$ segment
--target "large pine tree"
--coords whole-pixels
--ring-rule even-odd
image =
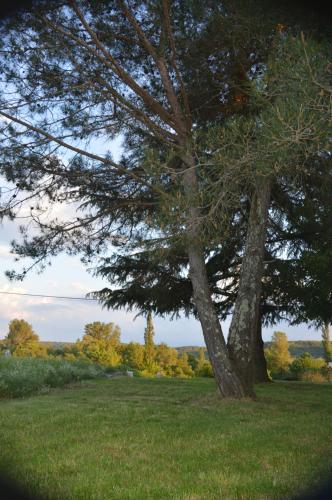
[[[259,17],[242,18],[233,2],[131,2],[95,2],[69,0],[60,4],[51,2],[2,26],[2,55],[1,68],[6,87],[2,88],[1,96],[3,175],[16,185],[8,194],[2,214],[13,218],[22,204],[17,192],[27,192],[25,199],[35,201],[30,206],[30,218],[41,232],[31,238],[25,231],[23,244],[13,246],[18,254],[31,256],[38,263],[63,250],[85,253],[87,260],[99,253],[111,242],[136,248],[153,234],[163,241],[170,240],[184,249],[188,260],[193,298],[220,391],[225,396],[252,395],[252,343],[257,321],[271,178],[291,164],[302,164],[302,159],[320,145],[322,128],[317,103],[325,108],[326,94],[316,96],[317,80],[323,91],[325,83],[321,78],[322,52],[309,69],[297,60],[305,54],[299,43],[287,44],[293,51],[282,53],[282,29],[271,31],[271,24]],[[228,351],[210,291],[205,259],[212,228],[217,227],[218,239],[223,241],[223,222],[242,196],[249,198],[250,214],[239,287]],[[109,152],[97,154],[88,144],[93,138],[102,137],[109,141],[121,132],[125,140],[126,151],[121,161],[115,161]],[[66,221],[45,219],[45,200],[50,204],[63,201],[79,203],[83,214]],[[273,56],[262,76],[256,76],[271,47]],[[303,93],[299,84],[304,77],[308,83]],[[290,66],[296,78],[288,78]],[[312,50],[306,50],[310,65]],[[211,137],[219,137],[219,142],[211,142]]]

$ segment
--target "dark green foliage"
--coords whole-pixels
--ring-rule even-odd
[[[151,187],[160,185],[166,193],[171,187],[170,168],[159,173],[157,164],[150,165],[146,149],[155,147],[157,161],[173,155],[177,137],[171,130],[175,121],[156,62],[143,44],[133,42],[138,37],[122,7],[105,1],[100,5],[83,0],[77,2],[77,7],[89,20],[89,25],[105,49],[121,68],[121,75],[88,33],[71,4],[43,3],[30,12],[5,22],[2,27],[2,56],[0,67],[9,92],[2,88],[1,109],[13,114],[12,91],[16,92],[18,100],[15,104],[25,122],[33,119],[32,127],[36,127],[44,133],[28,128],[22,134],[22,124],[3,122],[2,174],[15,185],[4,205],[2,216],[14,216],[20,204],[20,190],[36,195],[31,210],[36,224],[40,223],[40,234],[32,238],[23,229],[23,242],[14,244],[16,254],[29,256],[42,264],[47,258],[63,250],[73,253],[83,253],[87,262],[105,249],[109,234],[115,234],[114,243],[122,244],[131,232],[139,238],[145,224],[155,224],[155,206],[160,203],[160,188],[157,195]],[[160,5],[142,1],[137,4],[137,14],[147,37],[164,58],[180,104],[188,121],[202,127],[221,121],[230,114],[240,114],[244,111],[236,102],[248,79],[246,72],[263,57],[269,44],[269,30],[259,19],[246,20],[230,2],[228,7],[214,2],[172,2],[172,36],[176,50],[177,68],[170,40],[164,39],[165,17]],[[98,136],[108,143],[120,132],[125,136],[126,152],[119,166],[113,161],[110,152],[95,156],[87,144]],[[69,221],[53,220],[43,225],[39,217],[45,209],[55,203],[73,201],[80,203],[81,215]],[[143,17],[138,16],[140,10],[146,12]],[[25,140],[29,140],[29,150],[25,146]],[[77,145],[81,151],[72,151]]]
[[[80,154],[66,152],[64,161],[56,154],[65,150],[65,146],[54,148],[47,137],[40,137],[34,130],[19,136],[20,126],[13,124],[4,127],[5,141],[2,145],[3,173],[16,184],[3,215],[14,215],[20,189],[39,194],[33,206],[34,217],[37,222],[46,203],[76,201],[81,204],[82,215],[70,221],[55,220],[41,227],[41,233],[32,239],[25,232],[22,244],[15,244],[16,254],[29,256],[40,263],[64,249],[71,253],[82,252],[88,262],[103,252],[110,233],[115,235],[113,243],[123,245],[131,235],[140,239],[143,231],[160,223],[155,208],[160,204],[160,195],[151,190],[151,184],[160,184],[164,191],[171,189],[174,182],[169,174],[173,167],[167,164],[168,148],[174,142],[163,144],[127,105],[134,104],[155,126],[165,128],[158,113],[121,81],[94,49],[93,43],[86,44],[90,37],[82,28],[81,23],[71,9],[55,4],[44,3],[37,10],[9,21],[4,27],[3,45],[6,49],[1,62],[4,78],[18,91],[23,116],[33,117],[34,123],[57,138],[64,136],[69,146],[85,142],[99,136],[108,141],[121,131],[126,139],[126,154],[122,161],[121,173],[109,154],[96,158],[91,157],[88,147]],[[252,3],[228,1],[221,5],[215,2],[172,2],[173,33],[178,62],[196,132],[200,129],[204,134],[208,126],[223,122],[230,117],[250,114],[257,105],[243,106],[252,98],[248,93],[248,82],[267,60],[273,41],[276,25],[281,22],[294,26],[294,16],[298,25],[294,32],[307,24],[307,16],[282,5],[277,7],[273,3],[255,2],[254,15],[248,16],[253,7]],[[150,96],[167,109],[165,91],[154,63],[142,44],[132,43],[136,35],[121,9],[103,1],[102,7],[90,2],[80,1],[77,6],[89,17],[90,24],[107,50]],[[140,19],[145,33],[156,45],[162,30],[164,17],[159,6],[144,1],[137,4],[147,15]],[[130,284],[125,295],[114,292],[117,301],[134,305],[135,299],[146,308],[149,301],[145,286]],[[170,73],[174,72],[171,47],[161,36],[159,50],[163,51]],[[185,308],[192,290],[189,283],[178,279],[179,290],[175,297],[185,296],[181,306]],[[10,97],[2,93],[3,110],[10,104]],[[157,162],[166,161],[167,172],[159,172]],[[26,135],[31,144],[28,152],[22,143]],[[175,300],[163,309],[166,313],[175,308]],[[150,162],[146,151],[152,148],[155,152]],[[51,109],[56,117],[54,123],[50,118]],[[162,113],[168,131],[170,124]],[[37,46],[38,50],[26,50],[30,46]],[[183,97],[179,96],[180,103],[184,106]]]

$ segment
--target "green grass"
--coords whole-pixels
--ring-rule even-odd
[[[213,379],[180,380],[176,379],[139,379],[119,378],[111,380],[93,380],[65,389],[55,389],[46,395],[14,400],[3,400],[0,404],[0,439],[2,470],[27,487],[32,494],[38,493],[53,499],[84,499],[88,500],[131,499],[287,499],[322,480],[331,466],[332,437],[332,386],[328,384],[315,384],[291,382],[280,382],[257,387],[258,401],[223,401],[218,398]]]
[[[87,379],[91,379],[104,376],[104,369],[100,366],[82,361],[72,361],[53,359],[6,357],[0,356],[0,398],[13,397],[21,397],[28,396],[35,393],[44,393],[55,387],[61,387],[69,383]]]

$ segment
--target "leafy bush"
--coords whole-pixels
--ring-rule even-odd
[[[304,381],[316,383],[322,383],[327,381],[326,377],[320,372],[318,371],[305,371],[300,374],[299,379],[302,381]]]
[[[28,396],[35,393],[46,392],[52,387],[61,387],[68,383],[88,379],[104,376],[104,369],[97,365],[91,364],[81,361],[72,361],[54,359],[24,358],[10,358],[0,357],[0,398],[9,397],[21,397]]]
[[[200,377],[208,377],[213,378],[214,376],[214,375],[211,363],[209,362],[205,362],[199,369],[198,371],[197,369],[196,375]]]
[[[320,372],[326,366],[325,362],[323,358],[314,358],[308,353],[303,353],[302,355],[294,360],[293,361],[290,366],[290,371],[296,378],[301,379],[301,375],[307,372]]]

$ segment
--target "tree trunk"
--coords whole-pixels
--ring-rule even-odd
[[[258,383],[271,382],[270,378],[268,377],[266,360],[264,352],[264,343],[262,337],[262,329],[261,312],[259,312],[256,331],[256,335],[254,341],[253,353],[254,373],[254,383]]]
[[[245,386],[247,393],[253,393],[254,371],[254,345],[258,327],[259,308],[261,295],[261,283],[263,271],[264,252],[266,236],[266,231],[271,188],[271,180],[266,177],[262,177],[257,180],[256,191],[252,197],[244,256],[242,262],[238,292],[228,338],[228,348],[231,359],[235,365],[242,382]]]
[[[252,395],[247,393],[229,357],[225,340],[222,331],[218,316],[213,303],[209,286],[204,257],[204,253],[201,238],[201,233],[200,210],[196,203],[190,203],[188,210],[187,225],[187,249],[189,261],[190,277],[193,289],[193,296],[208,352],[210,361],[212,365],[216,381],[220,392],[223,397],[231,397],[240,398]],[[194,166],[194,160],[190,155],[186,155],[185,162],[187,168],[183,175],[183,183],[186,196],[190,201],[198,191],[198,186],[196,174]]]
[[[330,363],[332,360],[332,346],[330,340],[329,322],[325,321],[322,327],[322,343],[324,351],[324,358],[326,362],[326,363]]]
[[[221,394],[225,397],[235,397],[239,398],[250,395],[245,390],[229,358],[226,343],[222,332],[221,327],[211,296],[208,284],[204,259],[201,250],[195,245],[191,245],[188,252],[190,267],[190,276],[193,289],[193,295],[198,315],[202,328],[205,341],[217,384]]]

